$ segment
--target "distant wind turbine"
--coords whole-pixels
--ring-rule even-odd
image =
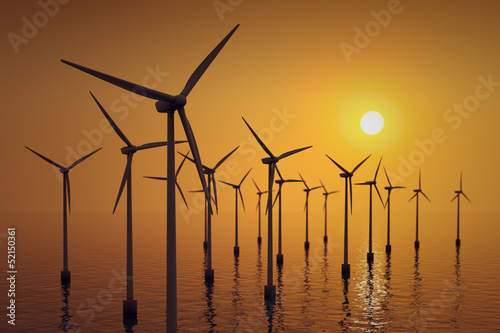
[[[325,220],[324,237],[324,241],[325,245],[328,241],[327,230],[327,204],[328,196],[331,194],[337,193],[340,191],[333,191],[329,192],[324,185],[320,179],[320,183],[321,185],[324,190],[323,194],[325,198],[324,206],[323,209],[325,213]]]
[[[185,107],[188,95],[233,34],[240,25],[236,25],[231,31],[211,52],[201,63],[192,74],[180,94],[175,96],[167,94],[90,69],[61,59],[62,62],[87,73],[131,92],[157,101],[156,106],[157,111],[161,113],[167,113],[167,140],[168,144],[167,155],[167,204],[167,263],[166,267],[167,275],[166,301],[167,327],[167,332],[177,332],[177,278],[176,233],[175,190],[175,153],[174,113],[178,112],[195,161],[198,173],[206,198],[209,203],[209,214],[211,214],[210,194],[203,173],[201,159],[192,129],[186,115]]]
[[[212,281],[214,278],[214,271],[212,267],[212,243],[211,220],[211,215],[209,211],[207,211],[206,215],[205,234],[205,241],[207,253],[207,267],[205,273],[205,279],[208,281]],[[202,164],[203,171],[207,176],[208,191],[211,199],[212,198],[211,191],[213,186],[214,197],[213,196],[216,207],[218,207],[217,198],[217,190],[215,178],[214,174],[219,166],[236,151],[240,147],[238,146],[221,159],[212,169]],[[186,155],[178,153],[183,156],[195,164],[195,161],[191,158]],[[207,201],[206,201],[208,208],[210,207]]]
[[[134,300],[133,293],[133,236],[132,213],[132,172],[131,170],[133,157],[136,152],[141,150],[164,146],[166,146],[168,142],[157,142],[144,144],[140,146],[134,146],[119,128],[92,93],[90,93],[92,97],[111,126],[126,146],[121,149],[122,154],[127,155],[127,164],[122,179],[117,198],[114,206],[113,213],[114,213],[121,197],[125,184],[127,184],[127,298],[123,302],[123,314],[137,314],[137,300]],[[174,143],[182,143],[187,141],[177,141]]]
[[[303,178],[299,172],[299,175],[305,187],[306,188],[302,190],[306,193],[306,199],[304,208],[306,215],[306,230],[305,237],[306,235],[305,244],[305,249],[309,249],[308,232],[308,207],[309,195],[311,191],[317,189],[321,188],[321,186],[317,186],[312,188],[309,188],[306,182]]]
[[[389,186],[384,188],[388,191],[388,195],[387,200],[385,205],[383,205],[387,207],[387,236],[386,253],[391,253],[390,234],[390,201],[391,193],[393,189],[397,189],[406,188],[402,186],[392,186],[392,185],[389,178],[385,168],[384,166],[384,170]]]
[[[410,201],[414,198],[416,197],[416,239],[414,243],[416,249],[417,248],[418,249],[420,245],[419,238],[418,239],[419,231],[419,193],[421,193],[430,203],[430,200],[421,189],[421,170],[419,170],[419,187],[420,188],[412,190],[416,193],[408,200]]]
[[[176,172],[175,176],[176,178],[175,183],[178,190],[185,204],[187,209],[189,210],[189,207],[186,200],[181,188],[178,183],[177,180],[178,175],[186,159],[190,152],[189,150],[186,154],[186,155],[180,164]],[[143,176],[144,178],[153,179],[157,180],[168,181],[167,177],[159,177],[147,176]]]
[[[70,214],[70,188],[69,171],[74,167],[101,149],[100,148],[88,154],[74,162],[73,164],[68,167],[65,167],[53,161],[31,149],[25,146],[29,150],[47,162],[56,167],[60,169],[60,171],[63,175],[63,271],[61,271],[61,284],[69,284],[71,280],[71,273],[68,267],[68,247],[67,224],[67,220],[68,210]]]
[[[382,204],[383,206],[384,204],[382,198],[378,189],[376,185],[376,180],[378,173],[382,157],[381,157],[375,173],[374,178],[372,181],[368,181],[361,183],[357,183],[354,185],[369,185],[370,187],[369,208],[369,250],[367,254],[367,261],[371,263],[374,259],[374,255],[372,251],[372,186],[374,186],[376,190]]]
[[[270,156],[262,159],[262,163],[268,165],[268,201],[267,205],[268,215],[268,260],[267,285],[265,285],[264,292],[265,299],[275,301],[276,287],[273,283],[273,244],[272,205],[273,201],[272,198],[275,168],[278,161],[282,159],[312,147],[310,146],[293,150],[285,153],[279,156],[274,156],[272,153],[249,125],[244,118],[242,118],[245,123],[261,147]]]
[[[252,177],[252,180],[254,184],[257,189],[258,201],[257,205],[256,210],[258,210],[258,239],[257,237],[258,244],[261,244],[262,239],[261,236],[261,195],[267,193],[267,191],[261,191],[259,187],[257,185],[254,179]]]
[[[238,235],[238,193],[239,193],[244,211],[245,209],[244,202],[241,190],[241,186],[243,182],[252,169],[251,167],[250,169],[245,175],[242,179],[239,184],[234,184],[219,180],[221,182],[234,188],[235,190],[235,238],[234,255],[239,256]]]
[[[348,262],[348,205],[349,201],[348,199],[348,195],[350,196],[351,212],[352,215],[352,177],[354,173],[371,155],[371,154],[362,161],[350,172],[349,172],[339,164],[330,157],[326,155],[337,167],[343,171],[340,175],[340,177],[345,179],[345,213],[344,236],[344,262],[342,265],[342,276],[346,277],[350,277],[350,265]],[[347,186],[349,182],[349,187]]]
[[[459,247],[461,243],[460,236],[460,195],[462,195],[470,202],[469,198],[463,193],[462,188],[462,173],[460,173],[460,190],[455,191],[456,195],[451,201],[453,201],[457,198],[457,231],[456,246]]]
[[[302,182],[301,180],[291,179],[283,179],[283,178],[280,173],[278,168],[276,166],[276,170],[280,179],[274,181],[279,185],[279,189],[277,195],[274,200],[273,205],[273,207],[279,197],[279,210],[278,237],[278,245],[277,264],[279,265],[283,264],[284,258],[282,251],[282,199],[281,201],[282,194],[281,196],[282,187],[284,183],[291,182]]]

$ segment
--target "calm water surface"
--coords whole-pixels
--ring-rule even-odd
[[[213,266],[215,270],[215,282],[207,285],[204,281],[203,223],[202,216],[194,218],[192,223],[178,223],[178,307],[179,332],[489,332],[500,331],[499,237],[498,218],[491,214],[465,216],[471,225],[489,221],[483,229],[464,227],[460,251],[456,251],[453,232],[448,235],[435,234],[422,226],[421,247],[417,253],[413,247],[414,222],[407,228],[394,226],[392,256],[385,255],[385,222],[381,217],[374,235],[375,261],[371,267],[366,263],[367,232],[351,232],[350,241],[351,279],[341,279],[340,268],[343,258],[342,219],[332,217],[328,246],[322,243],[322,220],[311,221],[309,252],[304,250],[304,223],[302,213],[287,217],[284,235],[284,264],[282,268],[274,267],[277,301],[273,307],[267,306],[262,297],[267,274],[267,238],[263,222],[263,243],[260,249],[256,242],[257,230],[255,213],[242,215],[240,229],[240,257],[233,257],[234,223],[231,214],[214,217],[214,233]],[[17,323],[15,328],[8,325],[4,314],[0,326],[0,332],[164,332],[166,303],[165,260],[165,214],[134,213],[134,250],[135,298],[138,302],[137,323],[123,321],[122,302],[125,296],[125,215],[74,213],[69,219],[71,287],[61,288],[62,245],[61,214],[8,214],[2,220],[2,234],[9,225],[17,228]],[[436,214],[426,224],[440,223],[444,216]],[[4,310],[7,305],[6,292],[1,292],[0,305]],[[0,238],[2,251],[6,252],[5,238]],[[2,290],[9,290],[3,278],[0,285]],[[6,275],[6,264],[2,262],[2,270]]]

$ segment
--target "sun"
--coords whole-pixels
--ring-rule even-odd
[[[360,125],[362,129],[365,133],[370,135],[374,135],[380,132],[383,128],[384,124],[384,120],[381,114],[378,114],[380,113],[373,111],[371,111],[364,114],[361,119]]]

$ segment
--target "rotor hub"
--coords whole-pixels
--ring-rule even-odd
[[[121,152],[126,155],[130,153],[134,153],[138,150],[136,146],[130,146],[132,147],[126,146],[122,148],[121,147]]]

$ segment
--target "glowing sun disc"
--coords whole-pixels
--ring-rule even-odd
[[[374,111],[370,111],[370,112],[365,113],[361,119],[360,125],[362,129],[366,134],[373,135],[378,133],[382,130],[384,125],[384,121],[383,117],[379,113]]]

